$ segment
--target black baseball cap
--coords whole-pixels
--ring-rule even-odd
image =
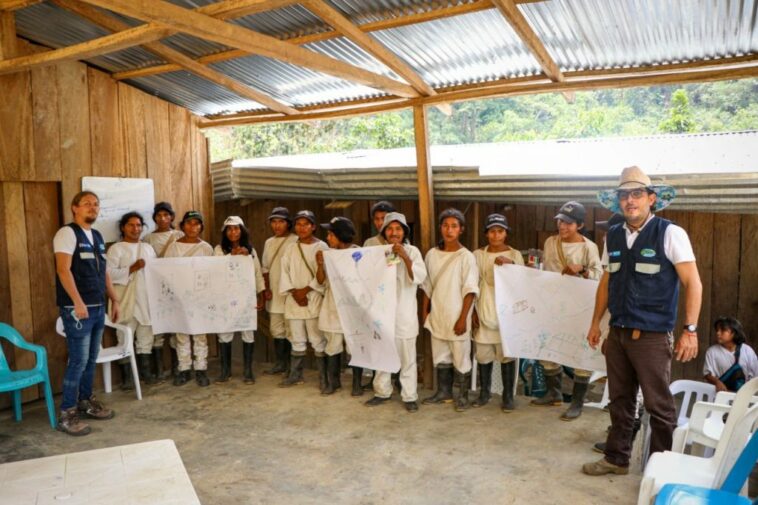
[[[559,219],[568,223],[584,223],[586,212],[585,207],[577,201],[568,201],[560,209],[558,213],[553,219]]]
[[[289,210],[285,207],[275,207],[271,212],[267,220],[270,221],[273,219],[281,219],[286,221],[291,224],[292,221],[290,215]]]
[[[444,220],[449,217],[453,217],[458,220],[461,226],[465,226],[466,223],[464,214],[457,209],[453,208],[449,208],[444,210],[439,214],[438,223],[441,226]]]
[[[168,202],[163,201],[157,203],[154,205],[153,218],[154,222],[156,216],[159,211],[164,211],[170,214],[174,219],[175,215],[175,212],[172,207],[172,205]]]
[[[324,223],[320,225],[323,229],[333,232],[341,242],[351,242],[356,233],[356,231],[352,221],[344,217],[335,217],[331,219],[329,223]]]
[[[315,225],[316,223],[316,217],[314,213],[312,211],[308,210],[301,210],[296,213],[293,219],[293,223],[299,219],[304,218],[311,222],[311,223]]]
[[[371,207],[370,214],[372,218],[377,211],[386,212],[395,212],[396,210],[394,206],[390,202],[386,201],[379,201]]]
[[[494,213],[487,216],[484,227],[485,232],[491,228],[497,226],[503,227],[506,231],[510,231],[510,227],[508,225],[507,219],[503,214]]]

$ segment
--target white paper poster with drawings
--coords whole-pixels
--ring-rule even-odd
[[[153,179],[131,178],[93,177],[82,177],[82,190],[89,190],[98,195],[100,202],[100,213],[96,222],[93,227],[101,233],[108,244],[120,240],[119,219],[128,212],[135,211],[140,213],[145,221],[142,237],[153,231],[155,225],[152,219],[152,214],[154,206],[154,188]]]
[[[147,261],[145,270],[153,331],[155,334],[179,332],[189,334],[220,333],[257,329],[257,319],[254,264],[250,256],[231,256],[224,256],[151,259]]]
[[[496,303],[502,341],[508,355],[523,358],[548,360],[572,367],[601,372],[606,372],[605,360],[599,349],[590,348],[586,338],[592,319],[598,282],[517,265],[504,265],[495,268]],[[608,314],[601,322],[602,335],[608,335]]]
[[[381,247],[372,247],[325,251],[324,256],[326,269],[332,291],[334,295],[339,317],[351,355],[350,365],[360,367],[394,373],[400,369],[400,363],[394,340],[397,297],[396,296],[396,263],[388,259],[387,253],[391,246]]]

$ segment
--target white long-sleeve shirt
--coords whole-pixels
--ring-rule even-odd
[[[494,277],[495,259],[499,256],[504,256],[512,260],[514,264],[525,265],[520,251],[511,248],[507,251],[495,252],[489,252],[486,247],[473,252],[477,265],[479,277],[479,295],[475,304],[480,324],[479,329],[475,332],[474,341],[484,344],[501,344],[497,314],[495,295],[495,284]]]
[[[168,242],[177,240],[183,237],[184,235],[182,231],[172,229],[164,232],[153,232],[147,235],[144,239],[145,242],[152,246],[157,257],[162,257],[160,256]]]
[[[135,283],[136,293],[134,311],[131,316],[135,318],[139,324],[147,326],[151,324],[144,268],[137,271],[130,275],[129,268],[139,259],[147,260],[155,258],[156,254],[151,246],[145,243],[132,243],[121,241],[110,246],[107,253],[107,270],[111,280],[114,285],[126,286],[131,283]]]
[[[406,339],[417,338],[419,331],[417,296],[417,289],[427,280],[427,270],[420,250],[415,246],[408,244],[403,245],[411,261],[411,267],[414,279],[409,278],[405,262],[401,261],[397,264],[397,297],[395,339]]]
[[[260,262],[257,255],[254,250],[251,250],[250,253],[252,257],[254,265],[256,289],[256,293],[259,293],[265,290],[265,283],[262,272]],[[214,256],[222,256],[229,255],[224,253],[220,245],[217,245],[214,249]]]
[[[323,295],[323,286],[319,284],[315,276],[317,271],[316,252],[330,249],[324,241],[318,240],[310,245],[297,242],[285,245],[281,262],[281,272],[279,286],[279,293],[285,297],[284,314],[286,319],[313,319],[319,317]],[[299,306],[289,291],[293,289],[301,289],[309,286],[313,289],[307,294],[308,304],[304,307]],[[302,247],[302,257],[298,246]]]
[[[279,290],[279,285],[281,274],[281,263],[284,251],[288,244],[297,242],[297,236],[294,234],[289,234],[283,237],[279,237],[273,236],[267,239],[264,245],[263,252],[261,260],[262,272],[269,275],[269,285],[272,295],[271,300],[266,301],[266,310],[270,313],[276,313],[280,314],[284,313],[285,296],[282,295]]]
[[[455,335],[454,327],[461,313],[465,296],[469,294],[479,295],[478,272],[474,256],[469,250],[462,248],[454,252],[447,252],[435,247],[427,253],[425,260],[428,276],[421,286],[431,301],[431,311],[424,324],[425,328],[429,329],[433,337],[442,340],[462,341],[471,338],[471,310],[467,316],[467,331],[461,335]],[[452,256],[449,266],[443,267]]]
[[[586,237],[582,237],[584,241],[575,243],[563,242],[561,244],[564,256],[567,264],[575,264],[582,265],[589,272],[588,279],[599,280],[602,275],[603,270],[601,265],[601,261],[597,245]],[[544,270],[561,273],[563,268],[558,255],[557,248],[558,235],[554,235],[546,239],[544,246]]]

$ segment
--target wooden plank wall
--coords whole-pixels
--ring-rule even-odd
[[[703,286],[703,304],[699,324],[700,352],[697,359],[686,364],[674,363],[672,370],[674,378],[700,379],[702,371],[705,349],[716,341],[710,326],[719,315],[734,315],[744,324],[751,346],[758,347],[758,271],[758,216],[688,212],[668,210],[659,214],[674,221],[688,232],[693,245]],[[438,213],[450,206],[465,212],[467,220],[463,241],[468,247],[486,245],[486,239],[481,230],[481,224],[489,213],[500,212],[505,214],[512,228],[508,243],[519,249],[540,248],[547,237],[556,232],[554,217],[558,211],[558,207],[526,205],[507,206],[503,204],[437,201],[435,205]],[[323,207],[329,202],[320,200],[254,200],[246,201],[219,202],[215,206],[216,218],[213,239],[218,244],[220,229],[225,216],[240,215],[250,229],[254,246],[260,255],[265,240],[270,234],[266,219],[273,207],[281,205],[288,207],[293,214],[299,209],[309,209],[315,212],[320,222],[327,222],[331,217],[342,215],[353,220],[361,241],[373,234],[369,217],[369,210],[374,201],[357,201],[344,210],[328,210]],[[602,208],[588,207],[586,230],[602,251],[604,232],[595,229],[595,222],[608,219],[611,213]],[[394,201],[395,205],[405,213],[412,228],[416,228],[417,212],[417,201]],[[268,353],[258,352],[258,359],[262,361],[271,360],[272,354],[270,347]],[[261,333],[267,336],[267,327],[264,314],[261,319]],[[423,345],[419,344],[420,364],[423,359]],[[683,300],[680,300],[680,319],[678,326],[682,325],[681,310]],[[479,223],[475,223],[478,205]],[[317,236],[324,238],[324,233],[319,231]]]
[[[29,340],[47,347],[54,392],[60,392],[67,355],[65,341],[53,331],[57,310],[55,303],[55,277],[52,238],[59,227],[71,218],[69,205],[72,197],[80,189],[82,176],[151,177],[155,182],[156,200],[171,200],[179,216],[194,207],[213,219],[206,139],[196,126],[197,118],[186,110],[113,80],[106,74],[76,61],[0,77],[0,122],[3,126],[0,136],[0,321],[9,322]],[[33,367],[34,356],[4,345],[3,349],[13,368]],[[20,54],[44,50],[19,39]],[[37,389],[28,388],[23,396],[26,401],[40,397]],[[0,408],[9,405],[7,395],[0,395]]]

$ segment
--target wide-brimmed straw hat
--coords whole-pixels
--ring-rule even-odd
[[[676,196],[676,191],[671,185],[653,184],[650,178],[638,166],[631,166],[623,169],[617,188],[598,191],[597,198],[601,205],[615,213],[622,213],[619,205],[618,192],[620,190],[648,189],[656,194],[656,202],[653,211],[658,211],[663,209],[672,203]]]

